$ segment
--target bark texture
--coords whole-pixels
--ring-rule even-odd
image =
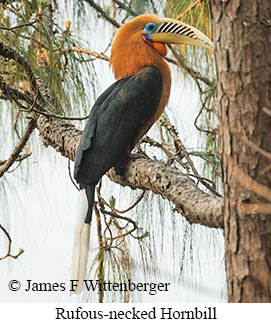
[[[124,166],[124,177],[118,175],[114,168],[111,169],[108,174],[111,180],[124,186],[128,186],[132,188],[141,188],[150,190],[157,194],[160,194],[175,204],[175,210],[179,212],[186,217],[187,221],[191,223],[198,223],[209,227],[222,228],[223,226],[223,198],[212,196],[200,190],[190,178],[175,168],[171,167],[160,161],[152,160],[145,158],[133,159],[131,158]]]
[[[82,133],[83,132],[77,129],[71,124],[64,121],[59,120],[45,117],[46,116],[38,116],[37,114],[32,116],[37,119],[37,126],[39,133],[42,138],[43,142],[46,147],[49,146],[53,147],[56,151],[61,153],[63,156],[68,158],[74,161]]]
[[[223,159],[225,200],[225,215],[224,219],[226,254],[226,264],[228,287],[228,298],[230,302],[271,302],[271,173],[270,168],[271,134],[271,0],[212,0],[211,5],[218,74],[218,98],[221,119],[220,128],[221,147]]]
[[[207,194],[198,188],[194,182],[189,177],[178,170],[158,161],[142,158],[131,158],[124,164],[120,170],[111,169],[108,174],[111,180],[124,186],[128,186],[132,188],[138,188],[147,190],[151,190],[155,193],[162,195],[170,201],[176,206],[176,211],[180,212],[191,223],[198,223],[210,227],[219,228],[223,228],[223,206],[224,202],[222,198]],[[44,143],[47,146],[52,146],[56,151],[74,161],[82,132],[74,127],[75,126],[61,120],[54,119],[50,119],[44,116],[37,116],[37,127]],[[121,170],[121,176],[119,174]]]

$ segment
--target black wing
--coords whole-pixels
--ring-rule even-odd
[[[86,126],[82,135],[75,162],[74,176],[78,183],[87,183],[96,184],[105,172],[108,170],[120,159],[124,152],[135,139],[139,130],[155,113],[159,104],[162,92],[162,79],[159,69],[155,67],[147,67],[131,77],[119,80],[106,90],[97,100],[92,109]]]

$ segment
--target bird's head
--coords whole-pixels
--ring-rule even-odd
[[[141,15],[124,24],[119,30],[113,45],[110,62],[113,66],[115,74],[118,74],[118,70],[121,70],[121,66],[123,66],[121,75],[126,69],[127,75],[131,74],[131,67],[144,62],[146,66],[150,65],[155,58],[155,53],[158,53],[160,57],[166,55],[167,51],[165,44],[180,44],[198,46],[208,49],[214,50],[213,42],[199,30],[178,20],[166,18],[162,19],[155,15],[151,14],[144,15]],[[118,75],[115,76],[119,79]]]

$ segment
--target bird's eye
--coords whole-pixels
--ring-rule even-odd
[[[156,25],[158,24],[153,23],[149,23],[145,25],[144,30],[146,32],[151,34],[155,32],[158,26]]]

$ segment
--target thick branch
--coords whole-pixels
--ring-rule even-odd
[[[75,160],[75,156],[77,151],[82,131],[76,129],[74,125],[65,122],[65,121],[53,119],[50,119],[46,117],[36,114],[32,116],[37,119],[37,127],[45,145],[46,146],[52,146],[56,151],[61,153],[65,157],[69,158],[71,160]]]
[[[128,186],[132,188],[139,188],[153,191],[155,193],[163,196],[175,204],[176,208],[175,209],[183,215],[191,223],[198,223],[209,227],[222,228],[223,226],[223,198],[212,196],[200,190],[190,178],[177,169],[167,165],[161,161],[146,159],[148,158],[139,158],[135,159],[131,158],[124,164],[123,174],[120,175],[112,168],[108,173],[111,180],[124,186]]]
[[[122,185],[146,190],[150,190],[157,194],[162,195],[175,204],[176,210],[183,214],[190,223],[199,223],[208,227],[223,228],[223,198],[213,196],[206,193],[199,189],[192,180],[175,168],[170,167],[159,161],[139,158],[141,159],[131,159],[127,161],[123,167],[121,178],[112,168],[108,174],[111,180]],[[43,116],[39,116],[37,120],[37,127],[46,146],[51,146],[64,156],[74,160],[82,132],[72,125],[59,120],[50,120]]]

